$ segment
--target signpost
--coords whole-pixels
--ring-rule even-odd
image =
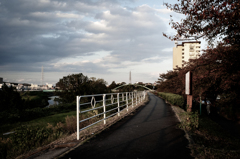
[[[185,93],[187,96],[187,111],[190,112],[191,112],[192,108],[192,74],[190,71],[186,73],[185,78]]]

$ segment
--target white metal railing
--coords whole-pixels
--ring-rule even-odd
[[[77,140],[79,140],[79,135],[80,131],[85,129],[102,121],[103,121],[103,124],[106,124],[106,119],[113,116],[117,114],[119,116],[120,116],[120,112],[126,109],[127,110],[127,112],[129,107],[133,107],[140,103],[144,101],[146,94],[145,90],[140,92],[130,92],[114,93],[102,94],[90,95],[78,96],[76,97],[76,101],[77,129]],[[80,124],[85,121],[89,120],[93,118],[97,118],[97,116],[99,120],[84,127],[83,126],[80,130]],[[80,120],[80,116],[91,111],[95,111],[96,109],[96,115]],[[99,116],[103,116],[102,119],[99,119]],[[83,109],[83,111],[80,110]],[[97,112],[99,111],[100,113]]]

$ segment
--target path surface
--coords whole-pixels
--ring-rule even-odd
[[[165,104],[163,100],[159,98],[152,94],[149,94],[150,102],[145,106],[136,114],[130,119],[119,126],[111,128],[92,139],[89,142],[85,143],[61,158],[68,159],[76,159],[80,158],[85,159],[98,159],[102,158],[107,159],[107,158],[122,159],[134,159],[150,158],[148,159],[157,158],[185,158],[183,159],[192,158],[190,155],[190,150],[187,148],[188,144],[188,140],[184,137],[185,133],[180,129],[178,129],[176,125],[178,121],[173,112],[171,108]]]

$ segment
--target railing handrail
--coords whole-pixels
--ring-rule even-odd
[[[133,107],[138,104],[144,101],[146,93],[145,91],[140,91],[142,92],[124,92],[112,93],[98,94],[90,95],[76,96],[76,106],[77,112],[76,110],[77,122],[77,140],[79,140],[79,136],[80,130],[83,130],[102,121],[105,121],[102,123],[106,124],[106,119],[116,114],[120,117],[120,112],[126,109],[128,111],[128,107]],[[91,111],[92,111],[98,109],[103,109],[103,112],[99,114],[94,115],[90,117],[88,117],[79,121],[79,115]],[[102,115],[103,115],[103,119],[101,119],[84,127],[80,129],[80,123],[85,121],[96,117]],[[87,101],[86,103],[81,103],[81,99],[85,98],[86,97],[92,97],[91,102]],[[88,110],[81,111],[81,106],[86,106],[84,105],[88,105],[92,107],[91,109],[86,109]],[[97,96],[102,96],[102,98],[100,101],[96,101],[95,98]],[[114,112],[108,116],[106,114],[114,110],[118,110],[117,111],[116,113]],[[113,106],[115,107],[108,110],[107,111],[107,107],[109,107],[109,106]],[[97,107],[96,106],[97,103],[101,103],[103,104]],[[111,98],[106,99],[106,96],[108,96],[111,95]],[[117,95],[115,99],[113,95]],[[110,102],[111,103],[107,103],[105,102]],[[122,110],[119,109],[121,108]]]

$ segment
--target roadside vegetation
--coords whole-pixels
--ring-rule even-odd
[[[7,87],[5,84],[0,91],[0,154],[0,159],[12,159],[22,154],[26,154],[38,148],[48,144],[58,139],[65,138],[76,131],[76,96],[78,95],[110,93],[110,89],[106,87],[106,83],[103,79],[89,78],[81,74],[76,74],[74,75],[70,75],[59,80],[57,84],[60,91],[57,91],[55,95],[61,96],[58,100],[59,104],[46,107],[48,104],[48,98],[50,94],[42,92],[18,92],[12,87]],[[102,112],[102,109],[98,110],[87,112],[80,116],[80,120],[84,119]],[[81,123],[81,127],[83,127],[97,121],[101,117],[96,117]],[[117,104],[107,107],[107,111],[117,106]],[[92,99],[87,98],[80,102],[90,102]],[[81,107],[82,112],[90,107]],[[2,134],[8,132],[11,134],[6,135]],[[96,106],[100,105],[102,104],[98,102]],[[110,100],[105,104],[110,104]],[[117,112],[115,111],[111,112],[112,113]]]
[[[240,139],[234,136],[215,122],[210,119],[207,113],[205,104],[202,107],[201,116],[199,113],[199,103],[193,105],[192,112],[186,112],[186,107],[180,107],[176,105],[172,105],[169,101],[165,101],[170,104],[173,110],[180,121],[178,127],[182,129],[186,132],[189,143],[189,147],[191,150],[191,155],[195,158],[214,158],[235,159],[240,158]],[[157,91],[155,94],[162,98]]]
[[[169,25],[177,32],[174,36],[163,33],[164,36],[173,41],[183,40],[181,39],[198,40],[202,38],[208,41],[209,45],[206,50],[202,50],[202,55],[196,59],[191,59],[187,62],[185,62],[183,66],[168,72],[160,74],[158,81],[158,92],[163,92],[176,94],[184,97],[186,104],[185,85],[185,74],[190,71],[193,75],[192,81],[193,103],[192,112],[186,112],[186,107],[171,106],[181,121],[180,127],[185,130],[193,142],[189,146],[192,151],[192,155],[196,158],[240,158],[240,144],[239,139],[230,134],[223,128],[208,117],[206,110],[206,105],[202,106],[201,116],[199,113],[199,103],[205,102],[211,103],[210,116],[221,116],[228,120],[232,121],[232,124],[240,123],[240,65],[239,61],[240,57],[240,27],[239,12],[240,6],[239,2],[230,0],[209,1],[203,0],[197,1],[193,1],[180,0],[180,2],[175,4],[164,3],[165,6],[172,11],[185,15],[183,19],[176,21],[171,17]]]

